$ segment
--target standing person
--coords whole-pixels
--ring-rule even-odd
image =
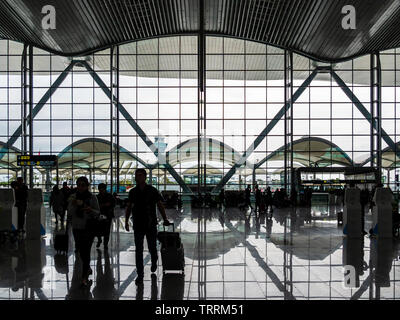
[[[122,202],[119,196],[115,191],[113,194],[113,196],[115,200],[115,203],[116,207],[118,205],[121,209],[122,207]]]
[[[251,206],[251,202],[250,198],[251,194],[251,187],[252,186],[248,185],[245,191],[245,204],[246,206],[251,208],[252,209],[254,208]]]
[[[64,181],[63,186],[61,189],[61,193],[62,191],[64,201],[63,204],[63,208],[64,216],[68,208],[68,199],[69,197],[72,193],[70,188],[68,186],[66,181],[65,183]]]
[[[58,225],[58,216],[60,216],[61,222],[61,226],[63,229],[64,223],[64,218],[65,214],[64,207],[64,197],[63,193],[59,190],[58,186],[54,186],[50,196],[50,202],[49,200],[50,208],[52,208],[55,215],[56,221],[56,225]]]
[[[261,203],[261,192],[257,184],[255,187],[255,201],[256,199],[255,208],[255,214],[260,213]]]
[[[295,187],[292,187],[290,196],[290,200],[291,204],[295,207],[297,206],[297,191]]]
[[[136,187],[130,190],[128,198],[128,203],[125,218],[125,227],[126,231],[129,231],[129,218],[132,213],[133,230],[134,234],[136,259],[137,277],[135,281],[136,285],[142,285],[144,276],[143,255],[143,247],[144,237],[146,236],[148,246],[151,256],[151,272],[154,273],[157,268],[157,261],[158,259],[156,243],[157,237],[157,222],[156,205],[158,208],[164,221],[164,226],[170,225],[166,215],[161,196],[157,189],[146,183],[146,171],[142,168],[136,170],[135,175]]]
[[[219,194],[219,200],[220,208],[221,210],[223,206],[224,208],[226,207],[225,196],[224,188],[222,188]]]
[[[100,214],[106,217],[105,224],[106,224],[105,228],[104,241],[104,249],[106,250],[108,249],[108,245],[112,220],[114,217],[114,210],[116,203],[116,201],[113,195],[107,192],[105,183],[102,183],[98,185],[99,195],[98,193],[97,197],[99,204],[100,210]],[[102,242],[101,237],[102,236],[98,236],[97,248],[99,248]]]
[[[85,177],[79,177],[76,182],[77,186],[77,192],[71,195],[68,201],[68,221],[67,226],[71,224],[76,248],[82,261],[82,285],[86,286],[90,284],[88,277],[92,272],[90,265],[90,253],[94,238],[94,233],[91,226],[93,222],[100,215],[100,210],[97,197],[88,191],[89,183],[88,179]]]
[[[267,189],[265,193],[266,212],[268,212],[268,208],[270,207],[270,213],[274,212],[272,207],[273,199],[271,189],[270,187],[267,187]]]
[[[368,188],[365,185],[365,189],[361,190],[360,194],[361,210],[361,231],[365,236],[367,233],[364,228],[365,222],[365,208],[368,207],[370,197]]]
[[[383,188],[383,184],[381,183],[377,183],[372,189],[371,193],[372,197],[370,203],[370,208],[372,212],[374,206],[376,206],[375,199],[376,201],[376,194],[377,188]],[[373,231],[372,227],[369,231],[369,232],[372,237],[373,233]]]
[[[15,206],[17,207],[18,211],[18,231],[20,232],[24,232],[25,218],[26,211],[27,207],[28,189],[28,188],[24,182],[22,177],[18,177],[16,183],[17,181],[15,192],[16,203]]]

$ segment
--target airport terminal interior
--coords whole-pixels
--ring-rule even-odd
[[[400,151],[400,34],[400,6],[397,0],[374,1],[282,0],[119,0],[98,1],[27,0],[0,1],[0,300],[400,300],[400,241],[399,237]],[[184,269],[164,273],[161,244],[158,240],[158,269],[152,274],[150,252],[144,243],[144,285],[137,285],[136,247],[132,230],[125,230],[125,214],[129,192],[136,186],[135,173],[140,167],[146,170],[147,182],[160,192],[168,220],[173,222],[184,250]],[[88,178],[90,192],[98,194],[98,186],[103,182],[116,201],[108,248],[94,240],[90,256],[90,283],[82,288],[81,274],[82,262],[75,246],[72,230],[57,220],[50,202],[53,186],[75,188],[77,177]],[[18,177],[22,178],[28,189],[24,231],[18,233],[15,183]],[[65,254],[55,251],[55,236],[60,233],[68,233],[68,249]],[[355,205],[349,199],[353,183],[365,198]],[[164,230],[159,212],[159,232]]]

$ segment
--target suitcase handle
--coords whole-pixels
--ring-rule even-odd
[[[173,232],[175,232],[175,230],[174,223],[170,223],[169,227],[170,226],[172,225],[173,229]],[[163,230],[165,233],[165,229],[166,227],[164,224],[163,226]]]

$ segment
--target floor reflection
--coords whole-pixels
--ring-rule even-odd
[[[343,237],[342,226],[337,224],[337,215],[343,208],[334,206],[303,208],[276,209],[266,214],[257,214],[251,210],[241,210],[237,208],[192,208],[190,203],[185,203],[181,209],[168,209],[167,214],[181,233],[181,238],[185,251],[185,274],[162,274],[161,254],[156,274],[150,274],[150,257],[146,246],[144,251],[145,277],[143,286],[136,286],[135,249],[132,233],[125,232],[122,209],[115,219],[108,251],[93,248],[91,256],[92,284],[83,289],[80,277],[81,263],[75,254],[72,236],[68,255],[56,254],[53,248],[54,222],[48,214],[46,239],[39,241],[24,241],[17,243],[2,243],[0,250],[0,299],[105,300],[127,300],[235,299],[399,299],[400,293],[399,276],[400,271],[399,256],[399,240],[370,238],[350,239]],[[372,219],[367,213],[366,220],[367,228]],[[349,275],[350,269],[354,271],[354,278],[349,279]]]

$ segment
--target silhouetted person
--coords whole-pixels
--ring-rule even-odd
[[[226,207],[226,205],[225,192],[223,188],[222,188],[219,194],[219,201],[220,209],[222,209],[222,207]]]
[[[115,191],[113,194],[112,194],[115,200],[115,201],[116,206],[120,206],[118,207],[122,208],[122,204],[123,204],[119,196]]]
[[[212,207],[212,203],[213,203],[211,195],[208,191],[205,195],[204,202],[205,202],[205,206]]]
[[[252,207],[250,198],[251,196],[251,187],[252,186],[248,185],[245,191],[245,204],[246,206],[251,208],[252,209],[254,208]]]
[[[64,182],[63,184],[63,188],[62,186],[61,191],[63,195],[63,206],[64,216],[67,211],[68,207],[68,201],[69,197],[72,193],[72,190],[68,187],[67,182]]]
[[[260,213],[261,205],[261,191],[258,186],[257,184],[255,187],[255,213]]]
[[[272,214],[273,210],[272,206],[273,202],[273,199],[271,189],[270,187],[267,187],[265,194],[265,198],[266,210],[268,213],[268,209],[270,206],[270,211]]]
[[[251,228],[250,221],[251,215],[247,216],[249,217],[245,217],[245,234],[250,234]]]
[[[297,206],[297,192],[295,187],[291,187],[293,188],[291,190],[290,201],[293,206]]]
[[[129,232],[129,218],[132,213],[132,217],[135,245],[135,250],[137,274],[138,275],[135,281],[136,285],[142,285],[144,276],[143,255],[143,247],[144,237],[146,236],[148,246],[151,256],[151,272],[154,273],[157,268],[157,262],[158,258],[156,242],[157,238],[157,222],[156,205],[158,208],[164,221],[164,225],[166,226],[170,225],[166,215],[161,196],[157,189],[146,183],[146,178],[147,172],[143,169],[137,169],[135,175],[136,187],[130,190],[128,198],[129,200],[126,211],[125,220],[125,229]]]
[[[360,194],[361,212],[361,231],[364,235],[367,234],[367,233],[364,228],[365,222],[365,208],[368,207],[369,200],[370,196],[369,194],[369,190],[365,187],[365,189],[361,190]]]
[[[273,203],[278,209],[280,206],[279,201],[278,197],[279,199],[279,194],[280,190],[278,189],[276,189],[273,195]]]
[[[273,222],[272,217],[271,219],[267,219],[266,224],[266,237],[269,238],[270,238],[272,231]]]
[[[97,197],[88,191],[89,183],[87,177],[81,177],[76,180],[77,188],[77,192],[71,195],[68,202],[68,221],[67,225],[72,225],[72,229],[76,248],[82,261],[82,285],[87,286],[89,282],[89,276],[92,272],[90,265],[90,253],[94,238],[93,224],[100,214],[100,210]]]
[[[289,205],[290,205],[290,201],[289,199],[285,188],[281,188],[283,189],[280,189],[279,197],[279,201],[280,201],[282,206],[285,207]]]
[[[100,214],[107,218],[101,223],[105,223],[104,238],[104,249],[107,250],[109,241],[111,225],[112,225],[112,220],[114,217],[114,210],[116,202],[114,197],[109,193],[107,192],[105,184],[102,183],[98,185],[99,195],[98,193],[97,197],[99,204],[100,210]],[[102,236],[98,236],[97,248],[99,248],[102,242],[101,237]]]
[[[179,207],[179,197],[177,192],[174,192],[171,197],[170,202],[171,200],[171,207],[176,208],[178,205]]]
[[[14,205],[17,209],[18,211],[17,200],[17,193],[19,188],[18,185],[17,181],[12,181],[10,185],[11,187],[14,191],[15,199],[15,203]]]
[[[372,188],[371,195],[372,195],[370,203],[370,209],[373,210],[373,207],[377,205],[376,204],[373,199],[375,198],[376,189],[378,188],[382,188],[384,187],[382,183],[378,183]],[[372,236],[373,235],[373,231],[372,227],[369,231],[370,236]]]
[[[49,204],[53,211],[55,215],[56,221],[56,225],[58,225],[58,217],[60,217],[61,223],[62,228],[64,224],[65,211],[64,210],[64,197],[63,193],[59,190],[58,186],[54,186],[50,196],[49,203]]]
[[[307,206],[311,207],[312,197],[313,190],[311,188],[307,187],[305,191],[305,200],[306,206]]]
[[[393,233],[393,237],[399,237],[400,219],[400,214],[396,211],[398,210],[393,210],[392,219]]]
[[[18,231],[24,231],[25,220],[25,216],[27,207],[28,189],[28,188],[24,182],[22,177],[18,177],[16,183],[17,181],[15,192],[16,203],[15,206],[17,207],[18,213]]]

